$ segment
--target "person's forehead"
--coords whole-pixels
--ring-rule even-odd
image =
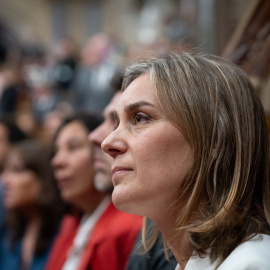
[[[64,126],[59,133],[57,137],[56,142],[63,141],[80,138],[87,138],[88,132],[87,130],[81,122],[77,121],[73,121]]]
[[[144,75],[142,75],[137,78],[131,82],[122,94],[118,102],[116,107],[116,111],[117,111],[122,108],[122,109],[129,104],[139,102],[143,101],[141,100],[151,101],[151,103],[157,103],[157,96],[156,91],[155,91],[151,81],[148,74]]]

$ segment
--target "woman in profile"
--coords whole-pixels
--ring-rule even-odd
[[[70,205],[71,210],[62,220],[59,233],[55,241],[45,268],[47,270],[108,270],[124,270],[130,253],[142,225],[142,218],[118,211],[111,202],[111,194],[98,191],[94,184],[95,171],[93,166],[95,162],[103,162],[100,159],[96,161],[94,158],[94,144],[88,140],[89,133],[99,126],[102,122],[102,118],[92,113],[86,112],[78,112],[65,118],[57,130],[53,142],[53,148],[54,152],[51,161],[55,177],[62,199]]]
[[[7,210],[7,220],[6,227],[0,233],[0,261],[1,269],[17,270],[22,269],[40,270],[44,269],[45,263],[54,238],[57,233],[64,207],[52,176],[52,172],[50,166],[50,160],[44,148],[39,142],[32,140],[26,140],[13,146],[7,156],[1,181],[3,182],[4,194],[3,201],[4,205]]]
[[[170,53],[164,57],[148,59],[135,63],[126,69],[123,85],[123,93],[117,106],[115,117],[115,130],[104,140],[102,148],[115,159],[112,166],[114,190],[112,197],[115,205],[118,209],[126,212],[145,216],[154,221],[163,235],[165,244],[172,250],[178,262],[177,269],[187,270],[196,269],[242,270],[253,269],[270,270],[270,220],[269,145],[268,132],[263,108],[259,99],[246,75],[238,67],[218,57],[187,53],[180,54]],[[149,249],[157,234],[153,233],[151,238],[143,241],[145,247]]]

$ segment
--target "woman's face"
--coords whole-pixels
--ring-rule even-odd
[[[21,209],[28,208],[34,206],[37,202],[40,193],[41,185],[37,175],[33,171],[26,169],[20,156],[15,150],[11,150],[8,156],[4,166],[4,171],[2,177],[2,181],[4,188],[4,204],[6,208],[11,209]]]
[[[94,170],[93,169],[93,149],[92,145],[88,139],[88,130],[78,121],[74,121],[64,126],[64,127],[57,136],[55,144],[55,154],[51,162],[60,192],[63,199],[68,202],[76,205],[80,205],[82,201],[91,196],[91,192],[96,192],[93,185]]]
[[[144,215],[154,219],[158,217],[162,210],[165,214],[172,204],[177,198],[182,182],[193,163],[193,157],[192,150],[182,131],[173,123],[170,121],[161,109],[155,92],[150,82],[148,75],[144,75],[139,77],[131,83],[123,93],[116,108],[116,129],[105,140],[102,145],[104,151],[110,154],[113,158],[112,172],[113,172],[112,180],[114,185],[113,198],[113,202],[119,209],[133,214]]]

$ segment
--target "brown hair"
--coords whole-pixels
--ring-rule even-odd
[[[35,250],[35,254],[39,255],[46,251],[52,242],[52,241],[58,230],[61,219],[66,207],[61,198],[55,182],[53,179],[52,170],[50,165],[49,152],[46,148],[37,141],[33,140],[26,140],[13,146],[12,151],[19,155],[25,169],[29,170],[36,174],[41,184],[41,189],[40,194],[35,206],[37,212],[41,219],[41,226],[38,237]],[[27,222],[27,219],[17,210],[9,210],[8,223],[11,230],[11,246],[13,246],[16,241],[23,236]]]
[[[179,197],[174,206],[178,210],[179,215],[174,234],[175,239],[184,229],[189,231],[189,243],[198,255],[205,255],[210,251],[210,258],[223,260],[242,242],[259,233],[270,234],[269,146],[268,133],[264,111],[258,96],[245,73],[238,67],[231,63],[216,56],[189,53],[177,54],[172,52],[162,58],[156,58],[148,59],[135,63],[126,69],[123,82],[123,91],[134,80],[144,74],[148,74],[157,94],[161,107],[169,118],[181,128],[194,151],[194,163],[179,192]],[[193,219],[193,212],[200,212],[200,218]],[[179,203],[185,199],[185,206]],[[150,242],[154,243],[154,236]]]

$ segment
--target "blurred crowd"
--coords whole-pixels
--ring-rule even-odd
[[[111,96],[109,83],[112,76],[119,65],[118,60],[116,59],[119,49],[107,35],[100,33],[88,39],[83,48],[78,48],[73,40],[69,37],[61,38],[48,53],[41,44],[34,42],[30,42],[23,47],[19,54],[15,58],[7,59],[2,65],[0,76],[0,90],[1,94],[0,105],[1,114],[8,114],[13,116],[17,124],[28,134],[32,136],[45,136],[41,139],[51,135],[63,116],[77,110],[82,110],[93,111],[100,113],[108,102]]]
[[[5,56],[0,65],[0,114],[12,116],[20,128],[29,135],[37,137],[45,141],[49,139],[64,116],[79,110],[93,111],[100,114],[112,96],[111,89],[111,82],[113,75],[140,56],[150,54],[154,51],[164,52],[170,49],[187,50],[192,46],[190,38],[178,39],[168,39],[164,38],[151,44],[141,43],[126,46],[111,36],[104,33],[97,33],[89,38],[81,47],[71,37],[64,37],[58,40],[51,48],[46,50],[43,45],[36,41],[30,41],[24,44],[21,48],[5,52]]]
[[[189,39],[177,40],[164,39],[152,44],[134,44],[127,47],[105,33],[97,33],[89,38],[81,48],[69,37],[63,37],[47,52],[40,43],[30,42],[16,50],[7,50],[1,55],[0,74],[0,269],[30,269],[34,270],[47,269],[94,269],[98,270],[107,269],[108,258],[111,263],[110,269],[116,270],[133,269],[149,269],[150,260],[143,262],[134,256],[127,267],[129,256],[139,240],[142,221],[141,217],[128,215],[115,209],[111,201],[112,185],[111,181],[110,162],[103,157],[100,159],[107,162],[107,168],[96,171],[93,166],[93,148],[101,156],[101,140],[112,128],[110,101],[115,104],[114,94],[121,89],[121,74],[127,65],[143,56],[159,53],[162,54],[172,49],[179,51],[192,49],[192,44]],[[89,133],[101,125],[108,125],[107,131],[92,142],[88,139]],[[162,249],[158,247],[158,255],[153,254],[163,269],[174,269],[175,263],[166,268]],[[95,183],[95,178],[99,171],[107,177],[99,177],[99,181]],[[157,267],[157,263],[153,262],[153,267]]]

